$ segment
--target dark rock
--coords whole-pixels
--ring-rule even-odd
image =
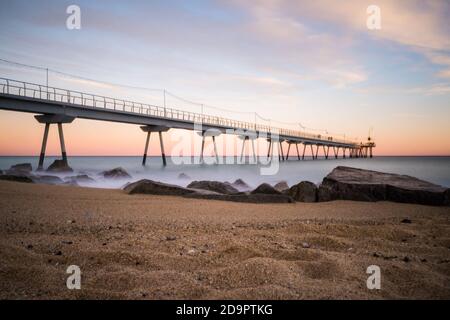
[[[70,245],[74,244],[73,243],[72,241],[68,241],[64,240],[60,242],[63,244]]]
[[[62,251],[58,250],[59,251],[55,251],[54,254],[55,255],[57,256],[61,256],[62,255]]]
[[[87,175],[83,174],[85,175],[80,175],[65,177],[64,180],[68,183],[73,183],[74,185],[78,185],[78,183],[90,183],[95,182],[95,180]]]
[[[129,178],[131,177],[123,168],[119,167],[111,170],[105,171],[101,173],[105,178],[114,179]]]
[[[0,180],[12,181],[16,182],[29,183],[33,183],[33,181],[30,177],[23,175],[17,175],[7,174],[5,175],[0,175]]]
[[[444,193],[444,205],[449,206],[450,206],[450,189],[447,189]]]
[[[411,220],[406,218],[407,219],[404,219],[400,222],[406,224],[410,224],[413,222]]]
[[[15,172],[30,173],[32,170],[32,165],[29,163],[20,163],[22,164],[18,164],[11,166],[9,170],[7,170],[11,172]]]
[[[254,194],[250,193],[226,194],[204,194],[194,193],[183,196],[185,197],[201,199],[216,200],[237,202],[250,203],[293,203],[295,202],[290,196],[282,194]]]
[[[405,256],[403,259],[404,262],[407,263],[411,261],[409,257]]]
[[[177,239],[177,237],[175,236],[167,236],[166,239],[166,241],[173,241]]]
[[[191,177],[184,173],[180,173],[178,176],[178,179],[185,180],[191,180]]]
[[[44,184],[62,184],[63,182],[64,181],[60,178],[56,176],[46,175],[39,175],[37,176],[33,176],[32,179],[35,183]]]
[[[318,190],[317,186],[313,183],[308,181],[303,181],[291,187],[287,192],[287,194],[291,196],[295,201],[306,202],[317,202],[318,194]]]
[[[55,160],[47,169],[46,171],[49,172],[72,172],[73,170],[67,163],[67,161],[63,160]]]
[[[239,191],[228,183],[226,183],[215,181],[193,181],[186,187],[189,188],[199,189],[211,191],[223,194],[231,194],[238,193]]]
[[[289,187],[286,181],[282,181],[278,182],[278,183],[274,185],[274,188],[280,192],[281,192],[285,191],[289,189]]]
[[[444,205],[444,194],[446,189],[440,186],[408,176],[402,175],[385,173],[367,170],[339,166],[324,178],[318,193],[319,201],[345,200],[366,201],[388,201],[429,205]]]
[[[186,188],[175,185],[168,184],[145,179],[143,179],[136,182],[128,184],[124,189],[128,194],[142,194],[165,195],[183,195],[195,193],[198,191]]]
[[[251,192],[251,194],[264,194],[277,195],[281,195],[282,193],[270,185],[266,183],[263,183]]]
[[[250,186],[244,181],[241,179],[236,179],[231,185],[237,189],[241,191],[248,191],[250,190]]]

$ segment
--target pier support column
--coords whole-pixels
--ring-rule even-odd
[[[304,142],[303,146],[304,145],[302,156],[302,160],[304,160],[305,157],[306,147],[307,146]]]
[[[212,139],[214,147],[214,152],[216,160],[216,163],[219,163],[219,159],[217,150],[216,139],[215,141],[215,136],[212,136]]]
[[[328,153],[326,149],[325,150],[325,145],[323,145],[323,150],[325,157],[325,159],[328,159]],[[329,146],[327,146],[327,147],[329,151]]]
[[[282,145],[282,141],[280,139],[279,144],[279,148],[282,162],[283,161],[285,161],[285,158],[283,149]]]
[[[171,129],[168,127],[152,125],[147,125],[149,126],[141,126],[141,130],[147,133],[146,141],[145,146],[142,164],[144,167],[146,165],[147,155],[150,141],[151,133],[154,132],[158,132],[160,142],[161,156],[163,164],[163,166],[166,166],[167,164],[164,148],[164,146],[162,132],[166,132]]]
[[[151,134],[150,130],[148,133],[147,131],[147,136],[145,146],[143,157],[142,164],[144,167],[146,164],[147,155],[149,144]]]
[[[373,147],[370,147],[370,158],[373,158]]]
[[[42,170],[44,161],[46,148],[48,137],[49,130],[50,126],[50,123],[46,123],[45,126],[42,144],[41,149],[40,157],[39,159],[38,170]]]
[[[165,166],[167,165],[165,153],[164,148],[163,140],[162,136],[162,132],[160,130],[159,132],[160,146],[162,159],[164,167]]]
[[[319,147],[321,146],[317,145],[316,146],[316,150],[315,159],[318,159]]]
[[[67,155],[66,151],[64,138],[62,124],[60,123],[58,123],[58,130],[59,134],[60,142],[61,149],[62,159],[65,163],[66,165],[68,164],[67,159]]]
[[[346,149],[344,146],[343,151],[343,157],[345,160],[346,156]]]
[[[296,145],[296,148],[298,160],[300,160],[300,155],[298,147],[298,143],[294,144]]]
[[[62,159],[67,166],[68,166],[67,154],[66,150],[64,137],[63,132],[62,124],[66,124],[74,122],[75,117],[73,117],[61,114],[46,114],[44,115],[38,115],[34,118],[40,123],[45,124],[44,134],[41,148],[41,152],[39,157],[38,170],[42,170],[45,158],[45,154],[48,137],[50,125],[53,124],[57,124],[60,141]]]
[[[312,144],[310,144],[311,154],[313,161],[315,159],[314,152]]]
[[[272,140],[270,139],[268,139],[269,144],[268,149],[267,159],[271,158],[272,142]]]
[[[288,160],[291,146],[291,143],[288,143],[288,148],[286,156],[286,162]]]

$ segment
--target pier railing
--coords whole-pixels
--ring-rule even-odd
[[[54,102],[59,102],[69,104],[78,107],[108,109],[106,110],[125,112],[146,116],[192,123],[202,123],[211,126],[218,126],[240,130],[252,131],[270,133],[276,133],[280,136],[318,140],[322,141],[325,143],[333,142],[351,145],[358,145],[355,141],[336,138],[330,135],[324,135],[309,133],[304,131],[281,128],[254,123],[236,120],[215,116],[186,111],[143,103],[103,96],[71,90],[64,89],[20,81],[4,78],[0,78],[0,90],[3,94],[12,95],[36,99]]]

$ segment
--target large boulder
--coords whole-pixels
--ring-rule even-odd
[[[105,171],[101,173],[105,178],[112,179],[118,179],[131,178],[131,177],[126,170],[120,167],[110,170],[106,171]]]
[[[23,175],[17,175],[8,174],[4,175],[0,175],[0,180],[10,181],[26,183],[33,183],[33,181],[29,176]]]
[[[429,205],[444,205],[446,188],[409,176],[379,172],[373,171],[339,166],[324,178],[322,183],[319,188],[319,201],[344,200],[369,201],[388,201]]]
[[[286,181],[281,181],[279,182],[274,185],[274,189],[278,190],[279,192],[283,192],[289,189],[289,187]]]
[[[281,192],[277,190],[269,184],[265,183],[262,183],[262,184],[252,191],[251,190],[251,194],[267,194],[276,195],[280,195],[282,194]]]
[[[164,195],[177,195],[179,196],[198,192],[196,190],[185,188],[178,186],[150,180],[146,179],[143,179],[136,182],[128,184],[123,189],[129,194],[141,194]]]
[[[231,184],[232,186],[240,191],[249,191],[250,189],[250,187],[246,182],[239,178],[240,179],[237,179]]]
[[[73,172],[73,169],[68,165],[67,161],[63,160],[55,160],[47,169],[46,171],[49,172]]]
[[[29,163],[20,163],[22,164],[17,164],[10,167],[9,172],[15,172],[26,173],[30,173],[32,170],[32,165]]]
[[[193,181],[186,187],[189,188],[199,189],[206,190],[216,192],[222,194],[232,194],[237,193],[240,191],[239,190],[235,188],[231,185],[232,184],[215,181]]]
[[[450,206],[450,189],[447,189],[444,194],[444,205],[449,206]]]
[[[295,201],[304,202],[317,202],[318,196],[318,190],[317,186],[313,183],[308,181],[303,181],[291,187],[287,192],[287,194],[291,196]]]

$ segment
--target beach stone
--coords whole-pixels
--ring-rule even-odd
[[[445,188],[410,176],[393,174],[361,169],[339,166],[324,178],[318,192],[319,201],[345,200],[364,201],[388,201],[428,205],[445,205]]]
[[[287,191],[287,194],[291,196],[295,201],[306,202],[317,202],[318,194],[318,190],[317,186],[313,183],[308,181],[303,181],[293,186]]]
[[[35,183],[42,184],[63,184],[63,180],[60,178],[56,176],[46,175],[36,175],[38,176],[33,176],[32,179]]]
[[[450,189],[447,189],[444,193],[444,205],[449,206],[450,206]]]
[[[174,185],[154,181],[146,179],[143,179],[136,182],[128,184],[124,189],[128,194],[142,194],[165,195],[183,195],[195,193],[198,191]]]
[[[29,163],[20,163],[22,164],[18,164],[11,166],[9,170],[7,170],[11,172],[15,172],[30,173],[32,170],[32,165]]]
[[[406,218],[407,219],[404,219],[400,222],[406,224],[410,224],[413,222],[411,220]]]
[[[33,183],[33,181],[29,176],[23,175],[3,174],[5,175],[0,175],[0,180],[9,181],[19,182],[24,183]]]
[[[242,192],[237,194],[205,194],[195,193],[184,195],[184,197],[191,198],[212,200],[229,201],[233,202],[252,203],[258,203],[256,204],[265,203],[294,203],[295,201],[290,196],[282,194],[258,194],[246,193]]]
[[[236,179],[231,185],[235,188],[241,191],[246,191],[250,190],[250,187],[246,182],[239,178],[240,179]]]
[[[78,185],[78,183],[88,183],[95,182],[95,180],[87,175],[83,174],[85,175],[80,175],[65,177],[64,180],[68,183],[73,183],[74,185]]]
[[[279,195],[283,194],[281,192],[277,190],[269,184],[265,183],[262,184],[257,187],[257,188],[252,191],[251,190],[251,194],[267,194],[275,195]]]
[[[240,191],[239,190],[235,188],[231,185],[232,184],[215,181],[193,181],[186,187],[189,188],[207,190],[223,194],[232,194],[237,193]]]
[[[67,163],[66,161],[62,160],[55,160],[47,169],[46,171],[49,172],[72,172],[73,170]]]
[[[131,177],[126,170],[120,167],[110,170],[106,171],[105,171],[101,173],[104,177],[110,179],[114,179],[129,178]]]
[[[184,173],[180,173],[178,176],[178,179],[187,180],[191,180],[191,177],[188,175]]]
[[[289,189],[289,187],[286,181],[282,181],[278,182],[278,183],[274,185],[274,188],[280,192],[281,192],[285,191]]]

